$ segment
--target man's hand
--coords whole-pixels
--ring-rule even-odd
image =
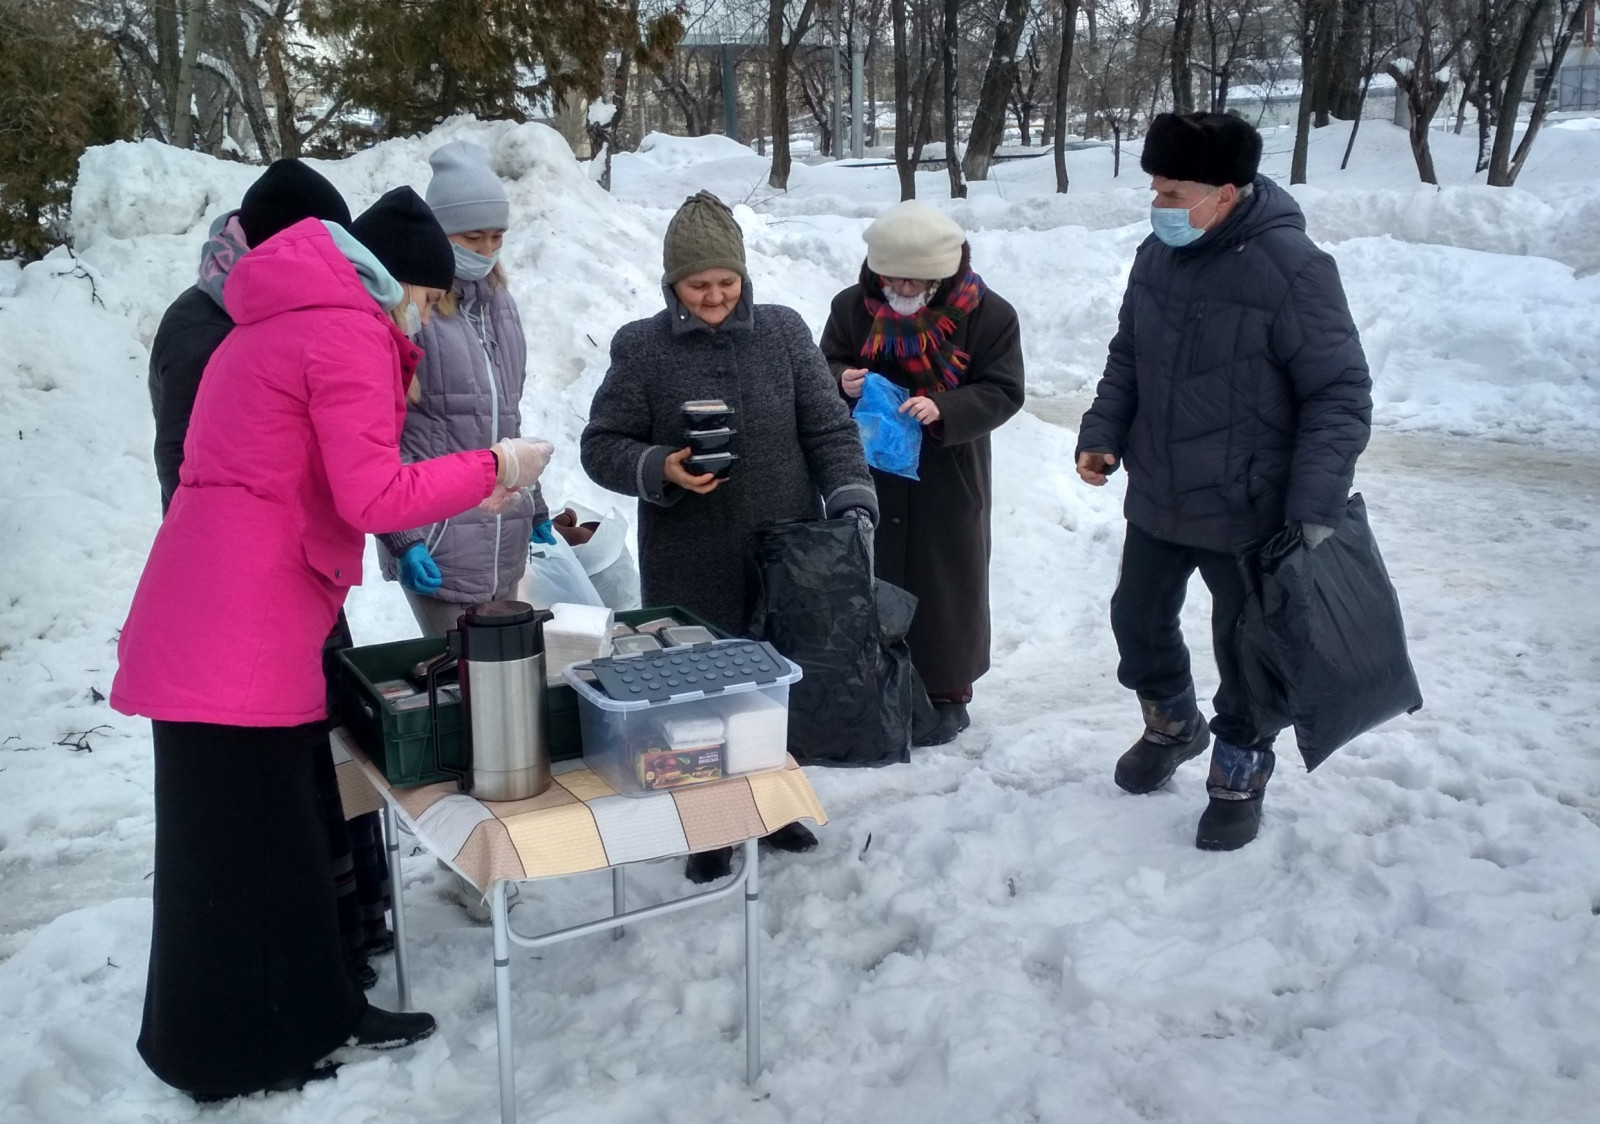
[[[927,396],[910,397],[900,406],[898,412],[909,414],[924,426],[930,425],[939,420],[941,416],[940,408],[934,398]]]
[[[868,370],[864,368],[847,368],[841,372],[840,380],[841,388],[844,394],[852,398],[860,398]]]
[[[684,468],[684,462],[693,452],[692,448],[687,446],[667,456],[663,471],[666,480],[696,494],[708,494],[716,489],[723,481],[711,473],[692,475]]]
[[[1103,486],[1117,462],[1117,457],[1111,454],[1085,451],[1078,455],[1076,467],[1078,474],[1083,481],[1094,486]]]

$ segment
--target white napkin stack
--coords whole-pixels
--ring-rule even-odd
[[[698,714],[690,717],[664,718],[661,723],[662,731],[670,749],[680,750],[716,746],[724,741],[724,722],[714,714]]]
[[[738,693],[726,700],[729,710],[725,719],[726,739],[724,772],[730,775],[782,767],[787,751],[787,708],[759,691]]]
[[[614,613],[610,608],[558,602],[550,607],[554,618],[543,625],[545,645],[547,683],[562,682],[562,671],[570,664],[607,656],[611,653]]]

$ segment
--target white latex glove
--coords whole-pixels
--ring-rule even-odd
[[[547,441],[518,438],[504,438],[493,447],[499,455],[498,463],[497,483],[512,491],[524,489],[535,483],[553,455],[553,445]]]
[[[520,497],[520,493],[497,483],[490,496],[479,504],[479,508],[489,514],[499,515],[510,509]]]

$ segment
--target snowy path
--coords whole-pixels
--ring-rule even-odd
[[[619,945],[579,942],[519,962],[523,1102],[553,1121],[1138,1121],[1577,1121],[1591,1118],[1599,1047],[1600,753],[1595,725],[1600,582],[1592,572],[1600,459],[1592,452],[1380,431],[1359,476],[1404,603],[1428,708],[1354,743],[1309,778],[1284,754],[1260,842],[1233,856],[1202,855],[1191,846],[1203,775],[1192,765],[1162,794],[1131,799],[1111,786],[1110,763],[1134,731],[1103,615],[1121,533],[1111,494],[1101,494],[1102,519],[1075,526],[1065,564],[1085,570],[1065,597],[1060,572],[1010,563],[997,603],[1047,605],[1032,619],[996,619],[997,670],[980,686],[973,733],[900,769],[813,774],[833,821],[818,852],[767,864],[767,1075],[754,1095],[736,1082],[740,1003],[726,966],[737,953],[737,926],[717,916],[667,921]],[[56,865],[12,863],[4,872],[13,933],[62,914],[60,941],[36,941],[2,968],[18,982],[52,979],[66,950],[116,1018],[55,1029],[45,1055],[111,1052],[138,1091],[132,1116],[97,1106],[106,1121],[187,1119],[131,1059],[148,907],[126,900],[148,884],[150,823],[144,806],[119,822],[115,847],[99,835],[63,840]],[[264,1120],[330,1119],[337,1106],[395,1113],[422,1087],[462,1107],[492,1097],[493,1039],[482,933],[442,899],[431,859],[407,860],[420,1000],[443,1016],[444,1034],[398,1065],[387,1059],[351,1068],[328,1095],[276,1099]],[[560,923],[604,908],[605,886],[572,879],[540,891],[541,922]],[[641,901],[681,892],[677,863],[639,872]],[[1020,419],[1026,452],[1061,459],[1055,428]],[[42,1120],[71,1119],[66,1101],[24,1092]],[[1186,610],[1189,636],[1204,637],[1202,596]],[[1202,695],[1212,689],[1208,655],[1195,651]],[[1034,550],[1039,535],[1020,527],[1011,547]],[[1040,400],[1052,420],[1068,407]],[[109,958],[128,971],[94,972]]]

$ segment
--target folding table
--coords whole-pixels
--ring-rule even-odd
[[[487,895],[491,914],[502,1124],[515,1122],[514,1045],[511,1016],[510,945],[535,948],[607,930],[619,936],[623,926],[730,897],[743,888],[745,909],[746,1081],[752,1083],[760,1071],[759,904],[758,838],[803,818],[824,824],[827,818],[803,773],[790,758],[783,768],[636,797],[618,794],[606,781],[576,761],[553,765],[554,782],[545,793],[524,801],[484,802],[457,791],[453,782],[394,790],[342,727],[331,734],[336,770],[347,816],[381,807],[394,884],[392,909],[400,1009],[410,1008],[410,993],[398,826]],[[533,937],[517,932],[509,925],[507,891],[509,885],[604,869],[613,872],[613,915]],[[632,911],[626,910],[624,865],[733,845],[743,846],[743,864],[728,884]]]

